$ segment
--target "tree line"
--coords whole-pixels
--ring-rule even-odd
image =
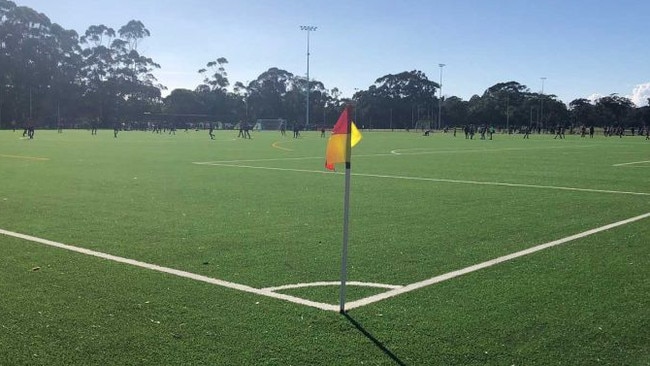
[[[352,98],[343,98],[338,88],[328,89],[322,81],[308,79],[277,67],[271,67],[247,84],[238,81],[231,84],[227,71],[228,61],[224,56],[211,61],[198,71],[204,79],[195,89],[174,89],[165,97],[161,96],[166,86],[160,84],[152,73],[161,66],[138,50],[138,46],[151,34],[142,22],[134,19],[117,29],[102,25],[92,25],[81,35],[52,22],[46,15],[8,0],[0,0],[0,129],[31,124],[42,127],[54,127],[62,124],[68,127],[108,127],[117,124],[134,124],[152,122],[178,126],[192,122],[221,122],[229,124],[260,119],[281,118],[295,124],[307,125],[305,109],[309,90],[310,128],[333,125],[343,105],[354,102],[356,124],[368,128],[386,129],[431,128],[471,124],[496,126],[503,128],[549,128],[560,124],[564,126],[611,126],[634,127],[650,126],[650,107],[636,107],[628,98],[613,94],[594,100],[576,99],[566,105],[554,95],[531,92],[528,87],[515,81],[498,83],[467,100],[455,96],[439,97],[440,85],[418,70],[380,76],[368,89],[356,90]]]

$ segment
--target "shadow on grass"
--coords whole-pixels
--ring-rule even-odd
[[[395,362],[396,364],[405,366],[406,364],[401,360],[389,349],[375,337],[369,332],[359,323],[347,313],[343,311],[342,315],[352,324],[365,336],[370,340],[383,352]]]

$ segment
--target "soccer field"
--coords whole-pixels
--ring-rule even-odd
[[[0,130],[0,365],[531,365],[650,364],[650,226],[650,142],[639,136],[553,139],[553,135],[495,135],[493,140],[467,140],[461,135],[363,131],[364,139],[353,149],[346,316],[338,313],[343,217],[343,171],[329,172],[324,169],[325,139],[317,132],[304,132],[302,138],[281,137],[279,132],[255,132],[252,139],[237,139],[237,131],[217,131],[213,141],[206,131],[177,131],[175,135],[137,132],[98,131],[36,132],[35,140],[23,139],[21,133]]]

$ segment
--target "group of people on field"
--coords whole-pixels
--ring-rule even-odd
[[[572,135],[577,134],[584,138],[588,135],[592,139],[596,132],[595,126],[591,126],[581,125],[578,129],[572,125],[568,128],[561,124],[557,124],[556,126],[548,129],[543,129],[538,126],[535,127],[527,125],[523,125],[520,127],[512,127],[508,129],[499,130],[500,133],[514,134],[518,133],[523,135],[523,139],[529,139],[530,133],[535,133],[539,134],[546,133],[553,134],[555,139],[565,139],[567,133]],[[637,136],[645,136],[646,140],[650,140],[650,127],[644,126],[637,129],[633,127],[627,129],[620,126],[606,126],[602,129],[604,137],[615,136],[622,137],[626,135]],[[479,134],[481,140],[489,139],[492,140],[494,133],[498,131],[493,127],[486,124],[477,127],[472,124],[467,124],[462,127],[466,139],[474,139],[475,134]],[[456,137],[456,133],[457,127],[445,127],[442,132],[446,133],[453,129],[453,136]],[[424,136],[429,136],[433,131],[429,129],[422,129]]]
[[[34,124],[30,122],[24,128],[24,130],[22,136],[24,137],[28,137],[29,139],[33,139],[35,131]]]
[[[463,126],[463,131],[466,139],[474,139],[475,134],[478,133],[481,140],[486,140],[488,136],[491,141],[496,130],[493,126],[488,126],[487,124],[480,126],[476,127],[472,124]],[[456,136],[456,128],[454,128],[454,136]]]
[[[523,139],[529,139],[530,133],[549,133],[554,135],[554,139],[566,139],[567,128],[563,124],[558,124],[550,129],[543,129],[539,126],[523,125],[519,127],[511,127],[506,130],[499,129],[500,133],[512,134],[516,133],[523,134]],[[604,137],[618,136],[620,139],[624,136],[645,136],[645,140],[650,140],[650,126],[632,127],[627,129],[621,125],[603,126],[602,131]],[[497,131],[493,126],[486,124],[477,127],[472,124],[466,124],[462,128],[466,139],[474,139],[475,134],[479,134],[481,140],[492,140],[494,135]],[[588,134],[591,139],[597,132],[593,125],[587,127],[584,123],[578,127],[571,125],[568,129],[569,135],[578,134],[583,138]],[[169,134],[175,134],[177,128],[155,123],[142,130],[150,130],[154,133],[162,133],[169,129]],[[240,122],[237,138],[252,139],[250,131],[252,127],[251,123]],[[34,123],[28,120],[24,126],[23,136],[33,140],[35,133]],[[117,122],[112,125],[114,138],[118,138],[118,133],[123,130],[130,130],[129,125]],[[292,127],[293,133],[293,138],[299,138],[301,134],[301,125],[295,122]],[[96,135],[99,118],[90,122],[91,135]],[[210,139],[215,140],[214,131],[216,127],[210,122],[207,126]],[[446,127],[442,130],[446,133],[453,129],[453,136],[456,137],[457,127]],[[286,136],[286,122],[280,125],[281,136]],[[320,137],[326,137],[326,127],[319,127]],[[423,135],[428,136],[434,132],[430,129],[422,128]],[[59,122],[56,127],[59,133],[63,133],[63,124]],[[13,130],[16,131],[16,123],[12,122]],[[197,124],[196,131],[200,129]],[[184,131],[188,132],[187,126]]]

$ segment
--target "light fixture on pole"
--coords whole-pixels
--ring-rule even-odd
[[[442,129],[441,128],[441,116],[442,96],[442,79],[443,67],[447,65],[441,63],[438,65],[440,68],[440,81],[439,86],[440,92],[438,104],[438,130]]]
[[[307,80],[306,103],[306,118],[305,129],[307,129],[309,125],[309,109],[310,87],[309,65],[310,47],[309,49],[310,41],[310,32],[318,30],[316,26],[308,26],[304,25],[299,27],[300,29],[307,32]]]

